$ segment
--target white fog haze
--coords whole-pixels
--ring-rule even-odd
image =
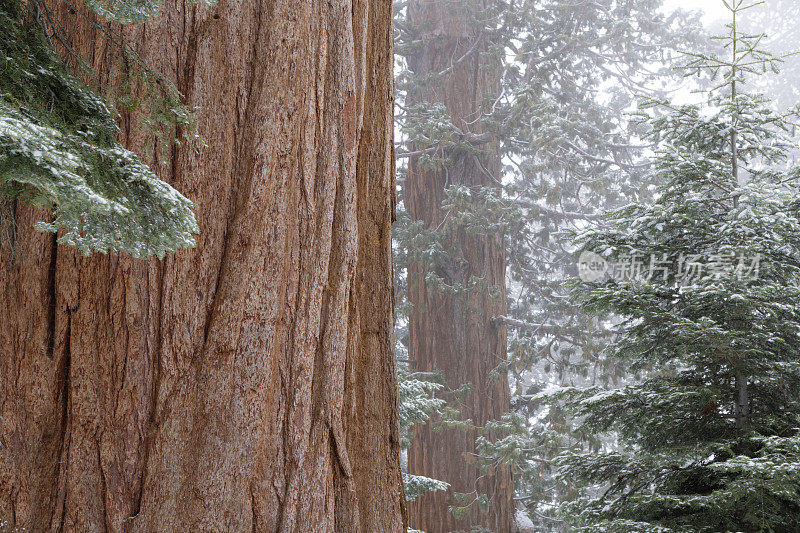
[[[722,20],[726,20],[729,16],[729,12],[721,2],[716,0],[665,0],[663,4],[662,11],[668,11],[678,9],[683,9],[689,11],[697,11],[702,12],[702,22],[707,26]]]

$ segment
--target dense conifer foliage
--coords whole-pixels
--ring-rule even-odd
[[[36,225],[40,230],[60,232],[58,242],[75,246],[84,254],[96,251],[127,251],[135,257],[162,256],[167,252],[194,245],[198,229],[190,201],[158,177],[133,153],[117,143],[119,128],[111,102],[92,91],[75,74],[91,75],[89,67],[75,52],[47,4],[36,1],[3,0],[0,4],[0,26],[4,31],[0,43],[0,219],[5,219],[6,231],[4,247],[14,250],[14,231],[10,203],[17,199],[41,207],[53,207],[53,216]],[[136,56],[104,22],[96,22],[98,31],[107,33],[109,42],[131,66],[123,71],[135,83],[149,89],[140,99],[128,99],[127,105],[150,109],[144,123],[169,144],[181,127],[185,140],[192,140],[192,119],[175,88],[159,75],[143,66]],[[105,15],[122,20],[141,20],[156,9],[149,3],[116,2],[113,8],[99,10]]]
[[[605,229],[577,233],[577,244],[601,266],[608,260],[610,276],[578,285],[575,293],[589,312],[612,313],[621,318],[619,338],[608,348],[613,358],[651,369],[644,380],[615,390],[569,389],[561,392],[589,432],[618,434],[621,446],[612,452],[568,453],[559,457],[560,476],[585,480],[583,497],[560,507],[564,520],[592,531],[794,531],[800,521],[800,294],[800,214],[797,168],[783,169],[798,111],[774,113],[765,97],[747,92],[753,77],[780,64],[781,59],[759,49],[763,36],[743,33],[737,23],[750,6],[738,0],[729,5],[732,16],[724,42],[725,55],[691,54],[687,72],[710,74],[715,83],[705,104],[677,106],[661,100],[650,102],[669,111],[665,116],[647,120],[657,156],[653,171],[664,184],[653,203],[635,203],[613,212]]]
[[[474,293],[501,294],[500,287],[487,281],[484,264],[468,265],[469,248],[451,238],[453,234],[471,236],[502,235],[507,266],[507,312],[480,318],[509,335],[505,359],[471,351],[457,355],[461,362],[483,357],[495,368],[492,379],[511,379],[512,411],[479,429],[476,449],[465,459],[489,472],[498,464],[513,464],[516,498],[542,529],[558,525],[538,511],[571,494],[572,484],[553,477],[552,458],[563,449],[602,445],[593,434],[570,427],[568,413],[554,405],[545,417],[538,416],[540,402],[532,397],[548,384],[613,386],[626,380],[626,366],[608,358],[601,347],[614,336],[607,324],[586,313],[570,297],[565,282],[573,273],[572,247],[559,236],[560,229],[601,225],[602,210],[652,196],[644,129],[628,118],[639,94],[664,96],[671,85],[670,61],[679,49],[699,43],[699,21],[685,12],[665,13],[657,0],[621,2],[576,2],[564,0],[531,0],[508,2],[430,2],[468,19],[468,31],[441,70],[421,72],[415,65],[441,38],[441,24],[422,25],[409,18],[406,2],[396,2],[397,119],[401,136],[398,146],[399,217],[395,229],[396,294],[398,314],[398,351],[408,359],[410,342],[407,318],[414,311],[408,296],[413,283],[407,276],[409,265],[424,265],[426,287],[466,302]],[[454,70],[467,68],[479,73],[501,69],[498,81],[466,120],[455,120],[441,102],[414,99],[421,92],[443,93],[453,83],[452,92],[467,92],[467,83],[451,82]],[[408,215],[405,180],[420,169],[445,175],[441,195],[441,223],[427,224]],[[484,167],[491,185],[465,184],[461,160],[478,161],[491,155],[503,161],[498,175]],[[475,383],[447,382],[448,387],[482,387]],[[463,501],[479,503],[479,494],[467,494]],[[485,313],[469,302],[470,313]],[[463,270],[473,274],[460,277],[451,274]]]

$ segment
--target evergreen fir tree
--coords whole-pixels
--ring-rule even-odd
[[[587,531],[796,531],[800,522],[800,213],[798,169],[783,166],[798,113],[776,114],[765,97],[742,91],[751,77],[777,68],[782,59],[758,49],[763,36],[744,34],[737,25],[743,11],[751,7],[740,0],[725,3],[733,15],[724,42],[728,57],[692,53],[687,69],[690,74],[709,73],[717,82],[705,105],[673,106],[663,101],[651,103],[669,109],[667,116],[649,119],[658,154],[654,171],[665,184],[653,204],[631,204],[612,213],[606,230],[585,231],[576,235],[581,251],[592,252],[623,267],[601,281],[579,283],[576,290],[587,311],[620,315],[619,338],[609,349],[615,359],[628,362],[635,368],[652,367],[648,377],[639,383],[608,391],[567,389],[558,394],[567,399],[587,431],[619,435],[621,445],[615,452],[565,453],[558,459],[559,476],[585,482],[581,497],[559,509],[564,520]]]

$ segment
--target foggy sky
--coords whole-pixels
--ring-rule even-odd
[[[664,0],[664,5],[665,9],[669,10],[678,8],[682,8],[691,11],[701,10],[704,12],[703,21],[706,26],[717,20],[722,19],[727,20],[730,16],[728,11],[723,4],[721,0]]]

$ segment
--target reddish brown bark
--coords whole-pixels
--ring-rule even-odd
[[[167,164],[151,161],[159,174],[194,201],[201,229],[197,247],[159,261],[138,261],[119,255],[82,258],[31,227],[41,212],[14,205],[21,258],[0,257],[0,522],[29,531],[338,531],[401,531],[403,526],[395,377],[390,227],[393,209],[391,3],[377,0],[224,0],[211,7],[168,1],[161,16],[142,27],[124,29],[126,38],[150,65],[172,79],[198,109],[199,128],[209,148],[171,150]],[[62,24],[73,32],[76,47],[90,59],[106,87],[118,84],[114,48],[77,15],[54,0]],[[147,135],[123,120],[124,143],[142,154]]]
[[[482,278],[488,285],[499,288],[500,295],[492,297],[486,289],[473,290],[467,295],[450,295],[426,284],[426,272],[421,264],[409,267],[409,298],[414,307],[410,317],[410,357],[416,370],[443,372],[449,386],[458,387],[468,382],[474,388],[464,401],[463,417],[480,426],[510,411],[509,387],[506,378],[493,378],[489,375],[506,358],[506,329],[492,325],[492,317],[505,314],[505,255],[502,235],[473,235],[461,228],[455,228],[447,235],[459,256],[435,273],[451,285],[462,286],[473,276]],[[475,24],[470,23],[469,6],[486,7],[488,2],[443,2],[439,0],[409,0],[407,21],[421,36],[417,51],[408,57],[409,68],[423,79],[428,75],[443,74],[409,95],[409,102],[443,103],[457,128],[474,138],[483,138],[479,120],[487,101],[496,97],[499,79],[499,62],[487,55],[486,43],[477,43]],[[409,472],[442,480],[451,484],[450,491],[425,494],[410,505],[410,526],[431,533],[470,529],[474,526],[482,526],[497,532],[511,532],[514,512],[511,474],[508,467],[499,467],[487,472],[480,470],[471,460],[477,433],[474,429],[437,432],[428,425],[417,429],[409,453]],[[442,170],[433,169],[416,158],[410,159],[404,192],[404,199],[411,219],[424,221],[429,229],[441,228],[446,214],[441,207],[447,185],[462,185],[473,188],[499,186],[500,162],[495,143],[481,145],[482,154],[467,150],[453,152],[451,166]],[[490,503],[489,512],[484,514],[474,504],[467,519],[458,520],[447,510],[451,506],[463,506],[452,497],[454,492],[488,496]]]

